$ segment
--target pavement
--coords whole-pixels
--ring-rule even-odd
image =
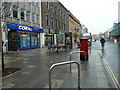
[[[52,52],[48,52],[47,48],[37,48],[39,49],[35,49],[20,51],[12,51],[5,55],[4,60],[5,58],[5,67],[14,67],[21,68],[21,70],[19,71],[2,78],[2,88],[44,88],[48,88],[49,83],[48,79],[49,81],[48,75],[49,69],[52,64],[67,61],[69,61],[71,51],[79,51],[79,49],[80,48],[70,49],[65,52],[66,51]],[[87,61],[81,61],[80,58],[80,54],[78,53],[72,55],[72,61],[76,61],[79,62],[80,66],[80,86],[81,88],[86,90],[88,88],[97,90],[96,88],[100,89],[98,90],[103,90],[103,88],[106,90],[113,90],[109,82],[104,65],[102,59],[102,54],[100,54],[98,50],[97,51],[93,45],[90,49],[89,47],[89,60]],[[69,65],[65,65],[56,67],[52,70],[52,80],[51,87],[54,88],[77,88],[78,86],[77,79],[77,67],[74,63],[72,66],[72,71],[70,74],[70,69]]]

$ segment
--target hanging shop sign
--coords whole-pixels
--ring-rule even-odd
[[[59,34],[64,35],[64,32],[60,31],[59,30]]]
[[[55,34],[59,34],[59,30],[55,30]]]
[[[49,30],[49,34],[54,34],[55,33],[54,30],[50,29]]]
[[[44,29],[44,33],[48,33],[47,34],[49,33],[49,29]]]

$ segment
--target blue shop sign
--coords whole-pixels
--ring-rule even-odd
[[[7,28],[10,29],[15,30],[26,31],[37,32],[42,33],[42,29],[38,28],[37,28],[30,26],[19,24],[15,24],[11,23],[13,24],[7,24]]]

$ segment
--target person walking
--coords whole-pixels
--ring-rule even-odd
[[[100,40],[101,46],[103,50],[105,45],[106,40],[102,37]]]

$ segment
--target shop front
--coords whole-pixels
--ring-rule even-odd
[[[8,32],[8,50],[11,51],[15,50],[15,51],[19,50],[23,50],[30,49],[39,48],[40,46],[40,34],[42,29],[33,27],[32,26],[28,26],[20,24],[15,24],[11,23],[13,24],[7,24],[7,28],[9,29]]]
[[[45,37],[44,35],[45,46],[53,46],[54,44],[54,30],[50,29],[44,29]]]
[[[56,37],[57,45],[65,45],[65,33],[61,31],[59,31],[58,35],[56,32]]]
[[[66,33],[65,34],[65,45],[68,45],[70,49],[74,48],[72,46],[72,32],[68,32]]]

